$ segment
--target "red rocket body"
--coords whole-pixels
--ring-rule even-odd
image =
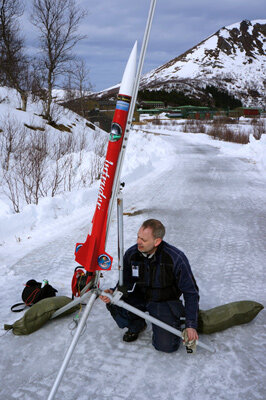
[[[99,190],[93,219],[91,232],[84,243],[77,243],[75,251],[75,260],[89,272],[93,272],[97,270],[107,270],[111,269],[112,261],[112,257],[105,252],[106,232],[106,228],[109,206],[112,195],[114,181],[119,157],[126,127],[135,77],[137,47],[135,43],[126,67],[121,84],[117,100],[116,107],[112,123],[110,135],[105,160],[101,177]]]

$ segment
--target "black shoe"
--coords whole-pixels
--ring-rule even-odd
[[[132,342],[138,339],[139,334],[146,329],[147,325],[146,322],[144,326],[139,332],[135,333],[133,332],[129,332],[131,331],[129,330],[126,332],[125,333],[123,337],[123,341],[128,342]]]

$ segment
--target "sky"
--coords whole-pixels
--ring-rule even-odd
[[[79,7],[87,11],[87,15],[80,25],[80,32],[87,37],[75,47],[75,53],[84,60],[89,71],[89,78],[94,90],[99,91],[117,84],[121,81],[124,68],[134,42],[138,40],[140,50],[151,0],[98,0],[97,2],[89,0],[76,0]],[[143,69],[143,74],[155,68],[160,66],[181,54],[217,31],[221,28],[246,19],[251,20],[266,19],[265,0],[225,0],[221,1],[205,0],[157,0],[153,23],[145,61]],[[32,34],[33,28],[28,19],[24,19],[24,29],[29,45],[34,50],[37,44],[36,36]],[[31,2],[27,1],[27,8]]]

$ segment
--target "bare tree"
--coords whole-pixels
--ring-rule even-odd
[[[92,91],[92,86],[89,80],[89,70],[86,66],[86,64],[84,60],[79,58],[76,58],[68,67],[68,71],[67,76],[68,80],[65,85],[66,88],[70,88],[74,93],[72,96],[72,98],[82,97],[86,95],[91,89]]]
[[[35,58],[32,61],[31,82],[31,92],[33,101],[36,101],[41,100],[45,102],[46,97],[45,83],[45,75],[43,70],[39,59]]]
[[[10,167],[11,158],[16,154],[18,149],[22,146],[25,138],[25,129],[21,128],[21,126],[18,121],[14,118],[9,116],[11,115],[7,114],[2,116],[0,120],[1,127],[0,138],[1,167],[2,167],[4,171],[8,171]]]
[[[20,35],[20,29],[18,21],[24,11],[21,0],[0,0],[0,77],[3,83],[17,90],[21,96],[22,106],[22,110],[26,111],[29,83],[29,66],[28,61],[24,53],[24,41]]]
[[[63,87],[64,91],[64,100],[67,101],[71,101],[75,99],[76,97],[76,95],[73,84],[73,73],[69,71],[66,78],[65,83]]]
[[[18,213],[20,212],[21,203],[21,199],[20,186],[19,178],[16,173],[16,171],[3,171],[3,178],[6,185],[6,186],[3,191],[11,202],[12,205],[15,212]]]
[[[86,66],[85,61],[81,59],[77,59],[73,62],[72,62],[68,69],[67,78],[65,81],[64,88],[65,93],[64,100],[67,102],[74,100],[76,100],[75,103],[79,109],[74,108],[84,116],[85,116],[86,102],[86,96],[92,89],[92,85],[89,79],[89,70]]]
[[[100,179],[104,164],[104,156],[106,152],[106,149],[108,141],[107,135],[104,139],[100,136],[99,136],[97,132],[94,132],[93,136],[93,140],[94,146],[93,151],[94,153],[91,158],[91,183],[95,181]]]
[[[84,107],[85,105],[85,97],[88,92],[92,89],[92,86],[89,80],[89,70],[86,66],[84,60],[80,59],[75,62],[75,66],[73,74],[74,76],[74,88],[76,89],[79,100],[80,109],[84,117],[85,111]]]
[[[1,126],[0,139],[0,161],[1,189],[11,202],[13,208],[16,213],[20,212],[22,196],[21,197],[22,188],[18,171],[18,167],[17,160],[19,155],[25,147],[26,135],[26,129],[13,118],[11,118],[8,114],[3,116],[0,122]]]
[[[45,191],[43,187],[47,166],[47,136],[41,132],[33,132],[28,135],[28,139],[23,149],[21,149],[17,156],[17,162],[16,162],[18,174],[21,181],[25,200],[29,204],[38,204],[39,198],[44,197]]]
[[[33,6],[32,23],[36,26],[40,33],[41,48],[42,52],[41,61],[42,66],[45,73],[47,94],[45,112],[45,117],[50,121],[52,120],[51,111],[52,95],[52,91],[56,83],[58,76],[66,72],[66,66],[73,57],[72,52],[74,46],[85,37],[78,34],[78,26],[85,15],[84,11],[80,10],[77,6],[75,0],[33,0]]]

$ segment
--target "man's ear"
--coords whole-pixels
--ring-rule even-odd
[[[155,238],[155,247],[158,247],[162,241],[162,239],[161,238],[157,238],[156,240]]]

